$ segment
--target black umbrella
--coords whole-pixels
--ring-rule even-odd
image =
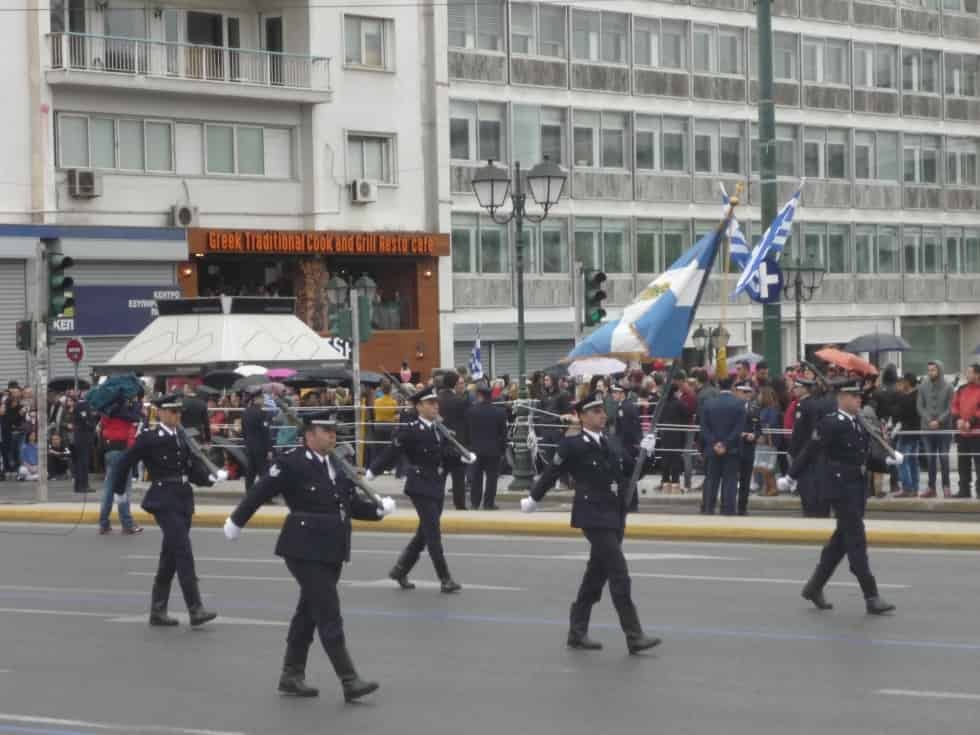
[[[289,378],[283,380],[282,383],[294,389],[322,388],[328,385],[328,381],[322,378],[310,377],[302,374],[298,374]]]
[[[854,353],[874,353],[907,351],[911,349],[911,345],[901,337],[891,334],[881,334],[876,333],[859,336],[853,339],[845,345],[844,351]]]
[[[556,377],[567,377],[569,373],[567,364],[560,363],[544,368],[539,372]]]
[[[49,391],[58,392],[63,392],[74,389],[75,385],[75,377],[57,377],[50,380],[48,384]],[[86,390],[90,388],[91,384],[89,381],[79,378],[77,382],[78,389]]]
[[[238,379],[230,386],[233,391],[242,391],[252,387],[262,386],[270,382],[265,375],[253,375],[244,377],[238,375]]]
[[[242,378],[241,374],[228,370],[218,370],[207,373],[203,378],[203,384],[213,389],[224,390],[233,387],[236,382]]]
[[[194,386],[193,390],[197,394],[205,396],[215,396],[220,395],[221,391],[212,387],[202,384],[200,385]]]

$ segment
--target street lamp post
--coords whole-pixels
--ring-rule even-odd
[[[788,264],[782,267],[783,273],[790,273],[794,276],[784,287],[784,294],[795,301],[795,323],[797,354],[797,361],[801,362],[805,358],[802,334],[802,304],[811,301],[816,291],[820,288],[825,271],[824,267],[813,262],[808,258],[806,262],[802,263],[794,259]]]
[[[519,404],[517,408],[517,430],[515,434],[513,480],[510,490],[524,490],[529,488],[534,476],[530,453],[527,447],[527,409],[525,324],[524,301],[524,255],[523,224],[525,219],[533,223],[540,223],[546,218],[550,209],[558,203],[563,192],[567,176],[560,166],[546,159],[527,172],[527,184],[533,199],[543,209],[541,214],[530,214],[526,208],[527,201],[520,163],[515,163],[513,185],[509,172],[491,160],[474,174],[472,188],[480,206],[486,210],[493,221],[502,225],[515,221],[516,248],[517,332]],[[510,214],[498,216],[497,212],[504,206],[509,196],[512,206]]]
[[[698,328],[694,332],[691,337],[695,348],[700,354],[701,365],[703,366],[708,363],[707,353],[706,353],[708,341],[708,333],[704,328],[703,324],[699,324]]]

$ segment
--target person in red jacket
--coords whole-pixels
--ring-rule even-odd
[[[962,498],[971,498],[972,469],[975,469],[977,477],[977,496],[980,501],[980,363],[975,363],[966,370],[966,384],[959,388],[954,395],[951,407],[951,412],[958,432],[957,441],[958,452],[959,492],[955,497]]]
[[[110,516],[114,500],[113,484],[115,479],[117,465],[124,453],[135,441],[137,426],[143,417],[140,408],[140,399],[138,397],[121,406],[114,406],[111,410],[111,415],[105,415],[100,420],[101,434],[104,450],[105,478],[100,512],[99,535],[111,534]],[[125,485],[126,491],[123,500],[116,502],[123,535],[133,535],[141,533],[143,529],[134,521],[130,508],[131,477],[127,477]]]

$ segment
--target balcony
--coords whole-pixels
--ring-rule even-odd
[[[61,32],[47,35],[49,66],[45,73],[50,85],[97,87],[263,100],[287,101],[310,104],[328,102],[332,99],[329,58],[264,51]]]

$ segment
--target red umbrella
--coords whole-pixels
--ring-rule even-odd
[[[816,352],[815,355],[822,360],[838,367],[863,375],[878,375],[878,370],[870,362],[853,354],[834,348],[825,348]]]

